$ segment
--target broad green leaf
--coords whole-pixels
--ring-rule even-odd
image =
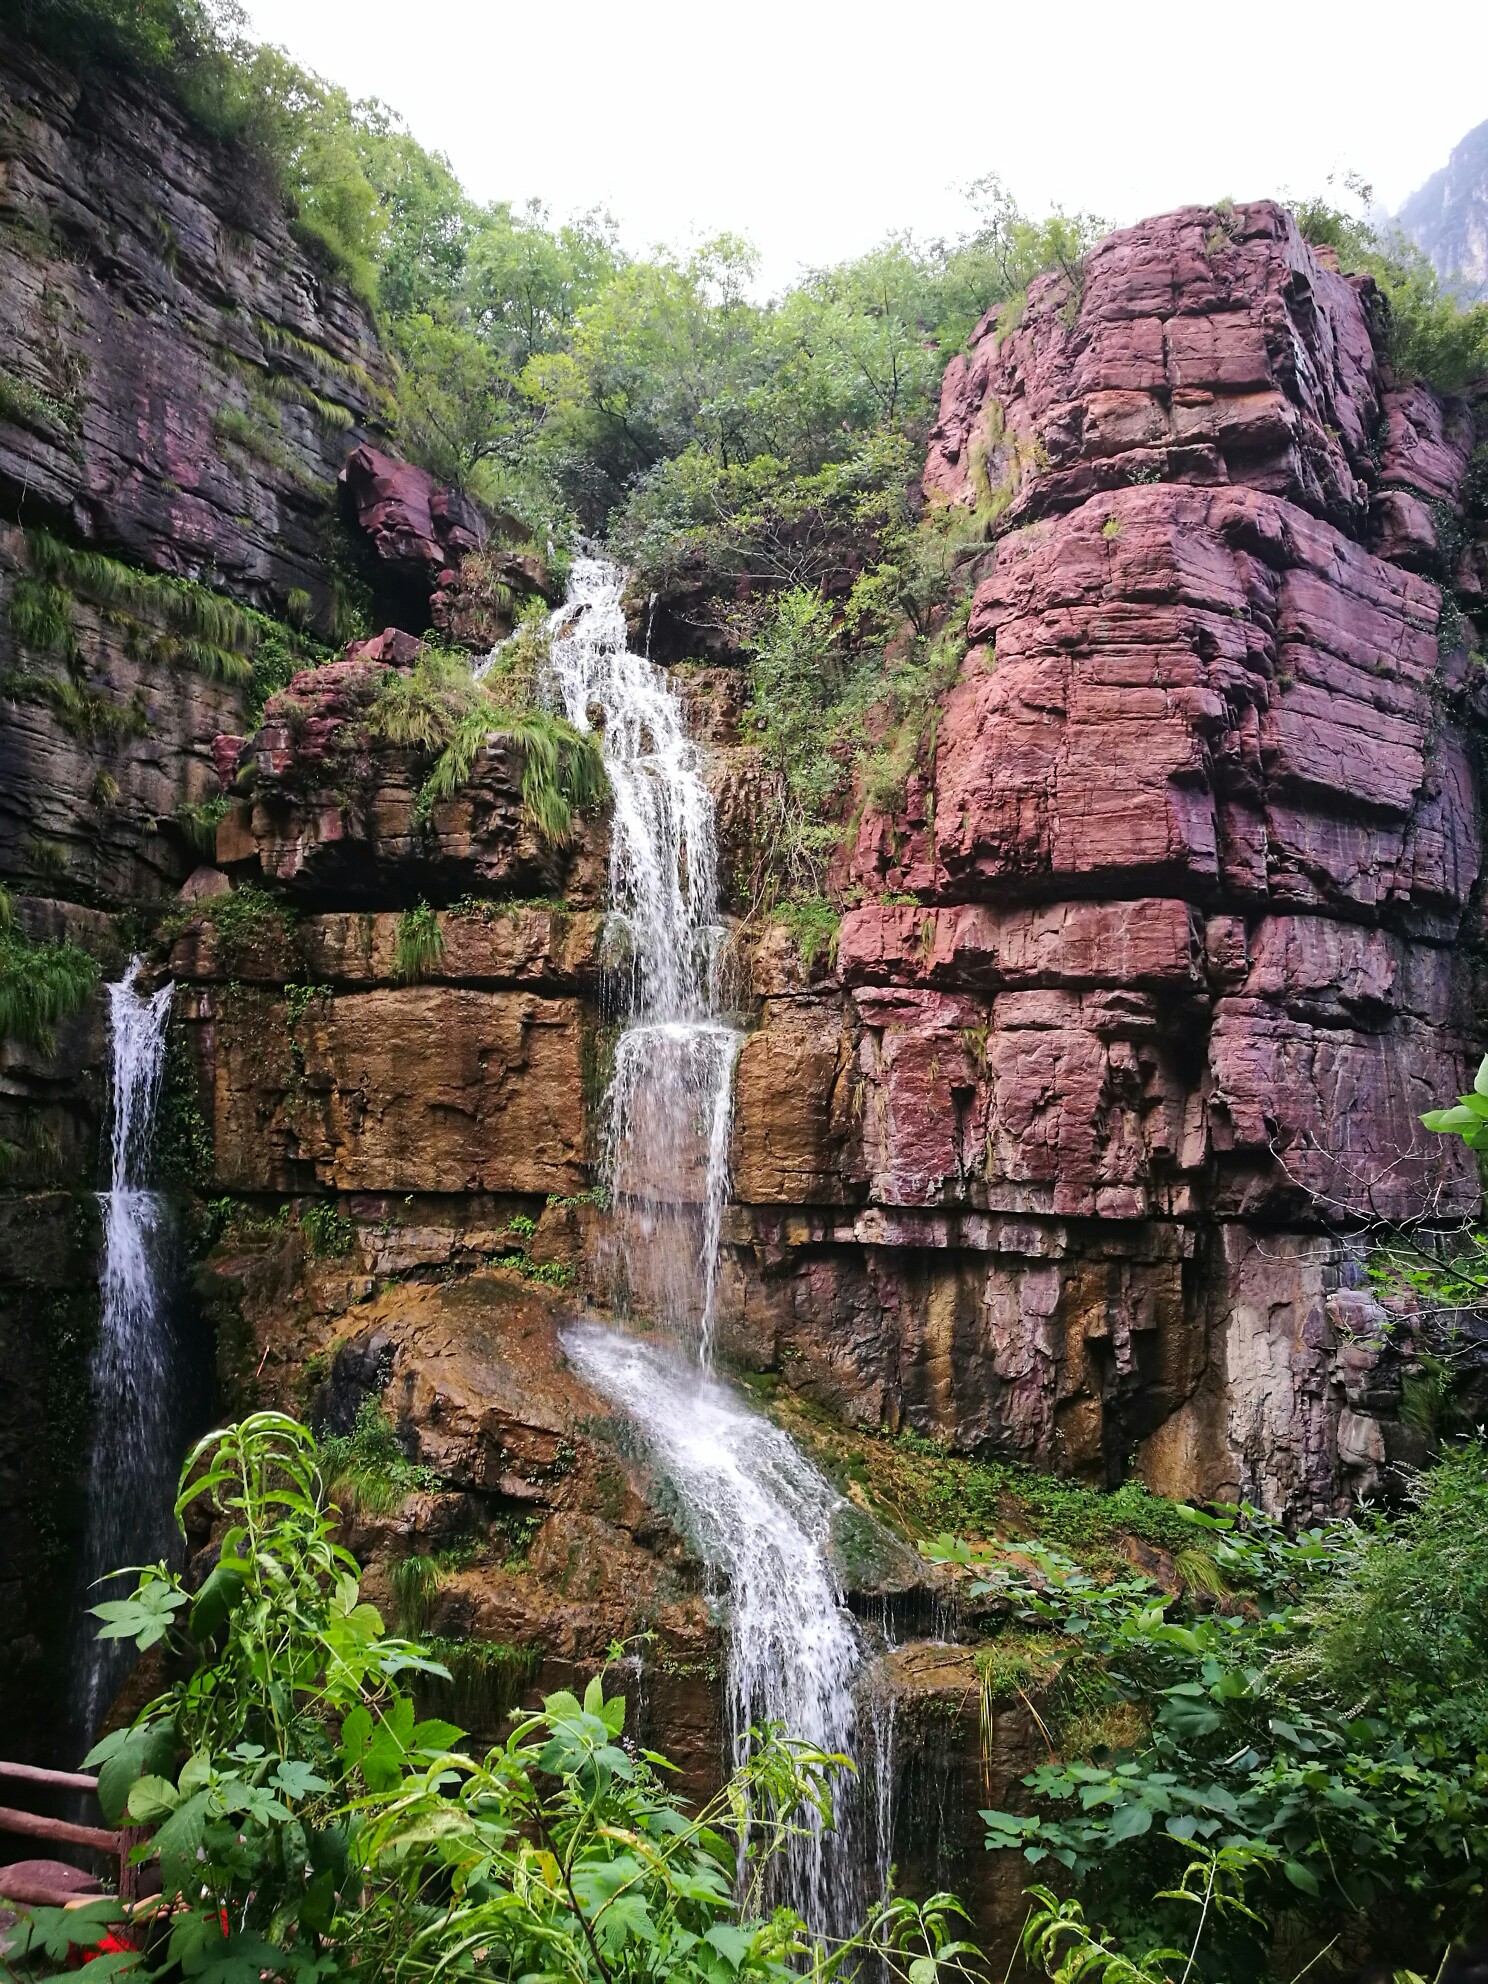
[[[1120,1806],[1114,1813],[1106,1830],[1107,1837],[1114,1841],[1123,1841],[1144,1835],[1152,1829],[1153,1811],[1145,1804],[1133,1802]]]
[[[32,1907],[6,1934],[6,1954],[18,1956],[40,1952],[55,1960],[65,1960],[71,1947],[96,1944],[116,1924],[123,1920],[123,1912],[117,1900],[105,1896],[75,1909]]]
[[[242,1571],[229,1564],[219,1562],[202,1585],[191,1607],[189,1625],[192,1638],[200,1644],[212,1638],[228,1619],[244,1593],[245,1583]]]
[[[133,1823],[143,1825],[154,1825],[176,1810],[181,1801],[181,1792],[164,1777],[148,1775],[137,1779],[130,1788],[127,1799],[127,1814]]]
[[[203,1844],[210,1811],[211,1792],[203,1790],[180,1805],[155,1834],[154,1846],[160,1860],[163,1893],[168,1897],[191,1892],[194,1886],[199,1887],[197,1855]]]
[[[1320,1893],[1320,1885],[1316,1876],[1305,1864],[1294,1859],[1289,1859],[1284,1864],[1284,1873],[1291,1884],[1302,1892],[1315,1896]]]
[[[738,1970],[752,1948],[753,1936],[750,1932],[736,1925],[727,1923],[715,1923],[704,1932],[704,1940],[721,1955],[734,1971]]]

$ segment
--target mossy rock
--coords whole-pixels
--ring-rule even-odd
[[[863,1596],[894,1596],[925,1588],[930,1582],[925,1564],[911,1548],[868,1513],[851,1502],[843,1502],[833,1514],[827,1548],[833,1566],[847,1591]]]

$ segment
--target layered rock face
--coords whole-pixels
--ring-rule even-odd
[[[1471,1160],[1419,1128],[1419,1113],[1455,1092],[1475,1057],[1481,827],[1471,630],[1441,586],[1473,603],[1485,565],[1463,505],[1472,409],[1389,379],[1375,351],[1372,291],[1320,263],[1277,207],[1188,211],[1115,235],[1092,252],[1079,289],[1054,276],[983,326],[947,374],[925,491],[984,518],[966,660],[941,712],[933,761],[894,818],[865,813],[843,863],[850,894],[834,963],[805,968],[781,929],[742,937],[739,973],[756,1021],[740,1053],[719,1329],[732,1356],[781,1371],[847,1417],[1110,1481],[1132,1467],[1171,1493],[1251,1497],[1280,1512],[1329,1509],[1413,1452],[1362,1268],[1370,1221],[1474,1203]],[[584,1201],[600,1148],[602,825],[565,850],[541,849],[522,823],[516,762],[494,747],[459,798],[414,822],[417,763],[368,741],[359,719],[396,642],[297,683],[225,771],[257,766],[251,794],[220,829],[219,860],[298,901],[299,921],[267,950],[229,957],[203,932],[176,949],[215,1119],[218,1186],[239,1193],[337,1191],[367,1232],[414,1193],[430,1269],[500,1250],[505,1193],[537,1227],[532,1261],[561,1263],[604,1297],[604,1219]],[[747,835],[758,777],[725,669],[685,678],[717,769],[724,862]],[[398,984],[395,910],[430,895],[444,946],[419,985]]]
[[[291,232],[278,200],[238,155],[196,130],[158,92],[119,75],[75,75],[0,33],[0,873],[29,936],[81,944],[113,977],[211,845],[211,805],[221,797],[213,740],[245,727],[256,662],[292,634],[283,621],[332,635],[345,541],[336,476],[378,404],[384,369],[369,313]],[[4,1672],[16,1738],[42,1747],[60,1733],[67,1646],[75,1629],[77,1528],[91,1432],[88,1360],[98,1330],[98,1187],[107,1177],[108,1041],[102,993],[60,1029],[54,1053],[0,1042],[0,1351],[8,1402],[0,1439]]]
[[[1476,1200],[1471,1160],[1419,1129],[1418,1113],[1455,1092],[1479,1046],[1470,951],[1480,924],[1481,816],[1467,639],[1426,568],[1471,587],[1477,564],[1440,571],[1438,516],[1458,514],[1472,426],[1468,408],[1390,384],[1370,342],[1371,293],[1319,264],[1282,211],[1267,204],[1223,214],[1194,209],[1114,235],[1092,252],[1078,293],[1061,277],[1035,283],[1020,321],[987,320],[948,372],[925,478],[928,498],[980,509],[997,537],[976,563],[970,651],[941,716],[934,764],[898,818],[865,817],[850,862],[864,899],[842,922],[835,988],[766,981],[762,1020],[740,1060],[732,1298],[735,1343],[744,1354],[791,1360],[840,1410],[1102,1477],[1135,1462],[1152,1484],[1182,1494],[1246,1494],[1276,1510],[1329,1507],[1410,1445],[1391,1423],[1391,1370],[1360,1347],[1372,1311],[1345,1228]]]
[[[293,238],[277,197],[232,150],[215,145],[156,92],[122,77],[74,76],[16,42],[0,38],[0,516],[0,657],[7,713],[0,753],[0,869],[25,884],[111,905],[171,893],[199,858],[172,824],[179,811],[216,797],[212,737],[239,727],[253,640],[234,630],[216,644],[241,653],[233,678],[180,640],[155,603],[62,575],[71,638],[42,640],[12,610],[34,564],[23,533],[35,528],[329,634],[336,621],[338,474],[349,447],[377,408],[384,368],[369,313]]]

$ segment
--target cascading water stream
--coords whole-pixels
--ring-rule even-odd
[[[172,1368],[167,1259],[171,1240],[168,1204],[147,1185],[165,1052],[165,1031],[173,989],[169,983],[144,999],[134,989],[141,960],[135,958],[122,979],[109,986],[112,1121],[110,1190],[99,1195],[104,1225],[100,1336],[89,1366],[95,1430],[88,1474],[83,1574],[90,1604],[109,1593],[91,1591],[96,1581],[124,1565],[159,1559],[169,1550],[171,1497],[176,1458],[174,1401],[179,1375]],[[87,1636],[76,1699],[81,1736],[89,1742],[129,1661],[129,1648]]]
[[[827,1547],[839,1495],[785,1435],[711,1375],[713,1325],[732,1118],[732,1071],[740,1037],[719,1011],[717,976],[724,931],[718,911],[714,809],[699,753],[663,670],[628,651],[621,571],[601,559],[575,560],[567,602],[551,617],[547,690],[576,728],[600,730],[613,799],[609,880],[610,937],[623,1019],[607,1101],[605,1164],[615,1212],[625,1296],[640,1297],[695,1354],[587,1324],[564,1332],[565,1349],[587,1380],[634,1418],[679,1496],[694,1545],[729,1592],[729,1709],[736,1760],[743,1761],[752,1725],[770,1720],[830,1752],[854,1753],[861,1644]],[[873,1863],[858,1820],[870,1807],[843,1785],[835,1832],[807,1829],[790,1843],[784,1893],[813,1927],[830,1934],[846,1927]]]
[[[728,1586],[728,1703],[736,1760],[744,1761],[750,1727],[765,1721],[784,1721],[790,1734],[834,1753],[853,1754],[857,1730],[853,1687],[861,1664],[861,1643],[826,1551],[832,1518],[842,1498],[780,1429],[666,1346],[636,1340],[595,1324],[564,1332],[565,1351],[592,1385],[625,1409],[644,1431],[659,1466],[679,1494],[694,1547]],[[790,1841],[784,1894],[814,1928],[844,1932],[860,1894],[859,1813],[861,1802],[839,1785],[837,1830],[828,1837],[815,1824]]]
[[[644,1293],[673,1330],[693,1333],[702,1362],[709,1361],[722,1209],[727,1196],[733,1064],[740,1036],[717,1012],[717,968],[725,931],[719,917],[713,801],[703,777],[701,757],[663,670],[629,651],[622,603],[624,575],[607,561],[582,557],[574,562],[567,602],[552,616],[546,688],[577,729],[599,728],[612,795],[608,939],[618,1000],[625,1015],[608,1096],[605,1169],[617,1213],[631,1293]]]

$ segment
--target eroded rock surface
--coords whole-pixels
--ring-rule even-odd
[[[1058,275],[1034,283],[1024,312],[992,313],[948,372],[925,479],[927,498],[979,509],[995,540],[976,562],[970,652],[941,710],[934,761],[894,818],[864,811],[850,859],[861,902],[842,921],[833,985],[772,980],[740,1062],[729,1304],[736,1350],[792,1368],[841,1411],[1110,1477],[1128,1457],[1170,1492],[1248,1494],[1274,1508],[1324,1507],[1413,1449],[1392,1421],[1392,1368],[1357,1352],[1359,1266],[1343,1231],[1477,1199],[1471,1159],[1419,1128],[1419,1113],[1455,1092],[1481,1049],[1475,969],[1482,850],[1471,629],[1442,605],[1441,518],[1460,513],[1474,425],[1467,406],[1391,380],[1371,340],[1376,300],[1314,257],[1283,212],[1263,204],[1226,213],[1192,209],[1116,234],[1091,252],[1079,286]]]

